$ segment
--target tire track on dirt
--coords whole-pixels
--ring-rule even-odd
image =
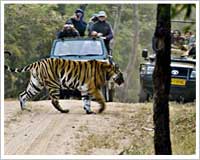
[[[21,112],[18,107],[15,109],[11,108],[7,109],[6,113],[12,114],[12,116],[8,116],[5,120],[6,129],[5,130],[6,135],[5,148],[5,155],[21,155],[26,154],[24,155],[39,154],[37,155],[46,154],[76,154],[78,153],[74,150],[81,140],[81,137],[77,138],[77,134],[79,131],[79,127],[83,125],[88,116],[93,116],[91,115],[87,115],[83,112],[80,112],[80,107],[75,107],[80,105],[81,107],[81,102],[77,101],[76,103],[69,103],[67,107],[73,111],[68,114],[61,114],[48,105],[51,105],[46,102],[44,108],[44,102],[40,102],[40,104],[41,105],[34,104],[34,107],[31,107],[32,112]],[[32,102],[35,103],[39,103],[39,102]]]
[[[10,141],[6,142],[5,145],[5,154],[24,154],[28,146],[37,138],[38,134],[44,130],[45,130],[44,123],[49,123],[52,121],[46,117],[48,116],[42,115],[44,116],[37,116],[32,119],[32,121],[34,121],[34,123],[26,123],[24,127],[23,122],[22,120],[24,116],[19,117],[17,117],[21,119],[20,126],[18,123],[18,130],[11,133],[11,137]],[[36,119],[38,120],[35,121],[35,119]],[[27,120],[26,118],[25,120]],[[14,146],[16,147],[13,147]]]
[[[138,139],[143,142],[141,135],[142,135],[141,124],[146,123],[147,116],[141,117],[140,113],[142,112],[141,104],[132,106],[132,104],[107,103],[107,109],[101,114],[86,115],[82,107],[82,101],[72,100],[61,100],[60,102],[63,107],[67,106],[70,111],[68,114],[62,114],[54,109],[51,105],[50,101],[46,101],[30,102],[28,106],[33,112],[22,112],[17,106],[16,100],[14,104],[9,102],[5,103],[5,114],[7,114],[5,120],[5,136],[6,142],[4,147],[5,149],[5,154],[10,155],[69,155],[106,154],[118,154],[128,146],[132,144],[134,140]],[[100,108],[96,102],[92,102],[92,110],[96,111]],[[149,108],[148,111],[150,113]]]
[[[53,136],[57,134],[56,133],[62,132],[63,123],[61,123],[62,119],[63,119],[63,115],[59,115],[51,116],[48,115],[48,121],[44,121],[39,125],[38,129],[39,131],[37,135],[36,133],[36,138],[31,142],[29,146],[27,146],[27,148],[25,152],[25,154],[45,154],[49,144]]]

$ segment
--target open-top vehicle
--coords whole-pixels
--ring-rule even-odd
[[[170,93],[169,98],[170,96],[170,100],[174,100],[180,102],[187,102],[194,101],[196,97],[196,61],[193,57],[189,57],[185,56],[186,57],[172,57],[171,60],[171,84]],[[143,57],[145,58],[145,62],[141,64],[140,65],[140,87],[139,100],[140,102],[144,102],[149,100],[149,98],[153,96],[153,83],[152,76],[155,64],[155,55],[153,55],[147,56],[147,50],[143,50]]]

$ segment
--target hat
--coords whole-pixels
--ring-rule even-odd
[[[106,13],[104,12],[106,11],[100,11],[99,10],[98,17],[107,17]]]
[[[76,9],[75,13],[82,13],[83,15],[84,11],[83,10],[79,8],[80,9]]]

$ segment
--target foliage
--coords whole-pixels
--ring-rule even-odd
[[[4,34],[5,40],[5,50],[10,50],[14,55],[10,57],[5,57],[5,63],[13,67],[19,67],[24,66],[35,61],[49,56],[52,43],[55,38],[56,33],[60,30],[67,19],[71,17],[76,9],[80,7],[79,4],[5,4],[4,8],[5,14],[4,20],[5,30]],[[151,42],[152,36],[155,26],[156,8],[156,4],[147,4],[149,5],[138,4],[139,24],[139,40],[134,68],[132,68],[133,76],[131,79],[130,87],[126,94],[129,102],[136,102],[138,98],[137,95],[139,91],[139,65],[142,60],[141,51],[143,48],[147,48],[151,53]],[[133,38],[133,7],[129,4],[123,4],[121,14],[120,22],[115,33],[113,53],[114,60],[118,63],[123,72],[126,68],[129,60],[130,54],[132,54]],[[29,74],[12,74],[5,72],[5,98],[11,97],[16,98],[20,92],[24,90],[29,79]],[[114,26],[118,12],[119,4],[88,4],[81,7],[85,7],[85,21],[88,22],[93,13],[96,13],[101,10],[105,10],[108,16],[108,20],[112,26]],[[116,100],[120,100],[120,92],[121,88],[118,88],[116,94]]]
[[[196,5],[194,4],[187,4],[189,5],[181,4],[174,4],[172,5],[171,6],[171,15],[172,19],[190,20],[195,21],[196,19],[196,13],[194,12],[196,7]],[[178,29],[183,32],[188,31],[188,30],[195,31],[195,25],[187,24],[183,25],[182,23],[172,23],[172,28],[177,29]]]

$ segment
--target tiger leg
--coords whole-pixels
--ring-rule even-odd
[[[32,74],[31,77],[31,78],[27,88],[26,91],[25,91],[21,93],[20,92],[19,98],[21,109],[21,110],[25,110],[25,102],[29,99],[30,99],[34,96],[38,94],[43,88],[43,87],[39,82],[36,77],[35,78]],[[28,110],[27,108],[26,110]]]
[[[62,113],[67,113],[70,111],[67,109],[62,109],[62,108],[59,103],[60,91],[60,89],[58,88],[49,88],[49,92],[51,100],[52,103],[55,108]]]
[[[90,109],[91,105],[91,98],[88,92],[88,88],[87,85],[85,85],[78,87],[78,88],[81,93],[83,103],[83,107],[86,112],[86,114],[92,114],[96,112],[91,111],[91,107]]]
[[[90,109],[91,105],[91,100],[89,95],[82,95],[83,106],[85,111],[86,111],[86,114],[93,114],[96,112],[91,111],[91,107]]]
[[[106,105],[105,104],[104,96],[103,98],[101,91],[98,89],[93,89],[89,91],[90,95],[92,95],[100,105],[100,110],[99,108],[98,113],[102,113],[105,109]]]

